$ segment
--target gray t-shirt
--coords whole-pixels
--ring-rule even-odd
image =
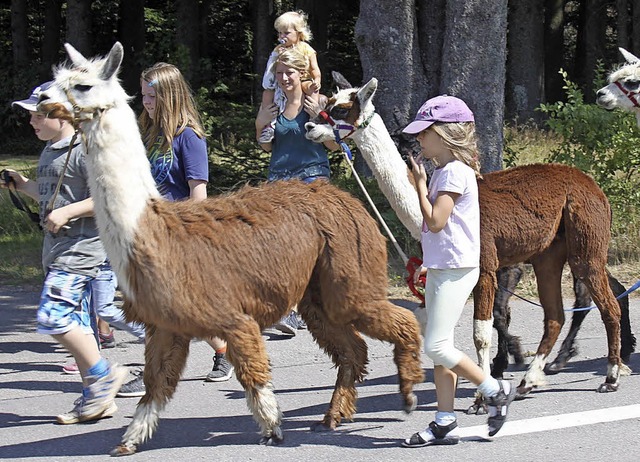
[[[62,229],[56,234],[45,231],[43,245],[42,262],[45,273],[52,268],[89,276],[97,276],[98,267],[105,262],[106,256],[103,246],[99,238],[98,231],[94,218],[87,217],[75,220],[67,224],[68,229]],[[71,138],[67,138],[55,143],[47,143],[40,156],[37,172],[40,218],[42,224],[47,213],[46,209],[53,194],[64,166]],[[54,209],[86,199],[90,196],[87,171],[85,163],[85,151],[83,146],[78,140],[71,152],[61,187],[54,204]]]

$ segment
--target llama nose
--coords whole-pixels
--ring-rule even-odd
[[[606,92],[602,89],[598,90],[596,94],[597,98],[603,97],[604,96]]]

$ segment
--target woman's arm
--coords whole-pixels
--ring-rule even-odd
[[[326,105],[327,98],[322,94],[318,102],[314,98],[308,95],[305,95],[304,106],[304,110],[310,115],[310,120],[318,117],[318,115],[321,111]],[[339,144],[335,140],[324,141],[323,144],[326,148],[332,151],[336,151],[341,149]]]
[[[190,198],[195,201],[199,201],[203,200],[207,198],[207,182],[203,180],[189,180],[188,182],[190,190]]]
[[[256,140],[259,140],[262,131],[266,125],[270,124],[273,119],[278,116],[278,108],[276,104],[273,103],[267,106],[261,106],[256,117],[255,123],[256,133]],[[272,143],[271,142],[267,143],[259,143],[263,150],[270,152],[272,147]]]

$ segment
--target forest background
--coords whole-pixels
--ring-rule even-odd
[[[106,54],[117,39],[125,47],[125,58],[120,76],[136,111],[140,112],[139,71],[160,60],[176,64],[187,77],[195,93],[208,135],[211,175],[210,194],[220,194],[246,183],[264,181],[269,159],[256,145],[253,123],[261,92],[260,80],[269,54],[277,42],[273,20],[284,11],[300,9],[307,12],[323,78],[323,94],[332,93],[331,71],[339,71],[356,86],[376,76],[380,85],[373,102],[402,153],[416,151],[415,142],[399,133],[426,98],[447,92],[467,100],[476,115],[483,170],[490,171],[527,162],[562,162],[577,166],[593,176],[610,198],[614,212],[612,261],[638,261],[639,216],[636,205],[640,197],[637,169],[640,164],[639,131],[631,114],[604,111],[593,104],[596,89],[604,83],[605,73],[622,61],[618,46],[640,53],[640,8],[640,0],[396,0],[120,0],[3,0],[0,4],[0,123],[4,134],[0,142],[0,166],[7,165],[29,172],[42,147],[33,135],[24,111],[11,110],[10,101],[26,97],[35,85],[51,78],[51,67],[64,61],[63,42],[70,42],[86,56]],[[0,198],[0,273],[10,279],[38,278],[38,265],[16,249],[39,246],[40,232],[13,208],[4,193]],[[399,224],[373,180],[365,184],[406,252],[416,254],[416,244]],[[331,158],[335,183],[361,196],[337,152]],[[354,147],[357,168],[366,178],[368,171]]]

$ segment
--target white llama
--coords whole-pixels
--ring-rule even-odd
[[[422,382],[419,328],[411,312],[387,302],[386,243],[376,224],[359,201],[325,181],[307,185],[297,181],[280,181],[199,202],[170,202],[160,198],[153,180],[135,116],[116,76],[123,57],[123,47],[117,42],[105,59],[87,60],[69,44],[65,45],[73,67],[55,70],[55,85],[41,96],[40,110],[60,110],[61,105],[73,108],[74,118],[84,138],[91,189],[100,235],[125,295],[125,314],[147,325],[144,377],[147,392],[141,399],[119,446],[112,451],[113,455],[133,454],[141,443],[150,438],[158,424],[159,414],[176,390],[192,338],[221,337],[227,341],[229,358],[246,393],[247,404],[261,429],[261,444],[277,444],[283,440],[280,409],[272,389],[270,367],[261,330],[275,323],[295,303],[315,340],[331,357],[338,371],[334,393],[323,420],[314,426],[314,430],[332,430],[355,413],[357,392],[354,384],[366,375],[367,345],[360,334],[395,344],[394,354],[405,411],[410,413],[418,403],[412,385]]]
[[[474,340],[480,365],[486,372],[490,373],[490,352],[493,320],[492,314],[496,285],[495,273],[499,268],[520,263],[535,257],[542,261],[556,236],[558,219],[566,213],[561,202],[554,205],[557,209],[545,220],[530,211],[538,208],[535,204],[537,194],[555,194],[553,201],[567,194],[568,188],[549,193],[549,181],[560,173],[575,177],[579,195],[597,197],[606,213],[588,219],[599,229],[591,231],[584,249],[573,248],[569,260],[573,271],[586,283],[605,320],[609,343],[609,362],[606,382],[600,386],[599,391],[613,391],[617,390],[620,371],[627,374],[628,368],[620,363],[620,311],[608,284],[605,268],[607,247],[609,240],[609,207],[604,195],[593,181],[575,169],[557,165],[523,166],[522,167],[484,175],[485,179],[479,183],[481,212],[481,278],[474,292]],[[349,83],[334,76],[341,89],[329,99],[326,111],[331,121],[322,116],[306,124],[307,137],[317,143],[335,138],[334,127],[338,128],[339,136],[353,139],[399,218],[414,236],[419,234],[422,222],[417,196],[410,180],[410,173],[382,120],[375,112],[372,99],[377,87],[377,80],[373,78],[360,88],[345,88]],[[527,394],[532,388],[546,384],[544,369],[547,358],[560,332],[564,319],[560,295],[554,293],[545,305],[545,330],[537,353],[519,387],[519,394]],[[577,267],[575,258],[590,264],[597,278],[588,281],[583,268]],[[555,276],[546,278],[545,287],[549,287]],[[570,232],[586,231],[579,228],[587,222],[578,217],[584,222]],[[559,178],[559,183],[568,185],[571,180]],[[517,222],[518,217],[531,223]],[[524,197],[517,191],[527,191]],[[614,316],[615,322],[611,322],[610,314]],[[531,205],[524,203],[530,200],[534,201]]]
[[[616,108],[620,108],[634,113],[639,127],[640,125],[640,59],[623,48],[618,48],[625,59],[627,63],[609,75],[608,80],[609,84],[597,91],[597,95],[596,103],[607,110],[611,110]]]

